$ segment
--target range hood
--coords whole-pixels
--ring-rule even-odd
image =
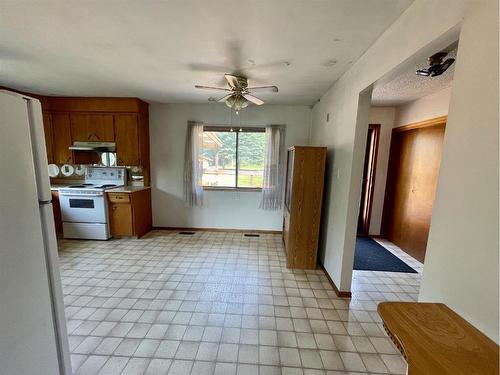
[[[75,151],[98,152],[116,152],[116,143],[112,142],[92,142],[74,141],[72,146],[69,146],[69,150]]]

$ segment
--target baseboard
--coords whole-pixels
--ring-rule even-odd
[[[333,280],[330,276],[328,272],[323,265],[324,264],[318,263],[319,265],[325,273],[326,276],[333,288],[337,296],[341,298],[351,298],[352,296],[351,292],[349,291],[340,291],[335,284]]]
[[[164,230],[187,231],[204,231],[219,232],[242,233],[250,233],[273,234],[282,234],[282,231],[269,230],[249,229],[235,229],[217,228],[183,227],[171,227],[157,226],[153,226],[153,230]]]

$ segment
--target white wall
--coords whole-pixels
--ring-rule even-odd
[[[369,234],[376,235],[380,234],[386,183],[391,138],[394,122],[396,110],[394,107],[371,107],[369,124],[381,124],[377,158],[375,181],[373,194],[372,209],[370,223]]]
[[[150,123],[153,222],[154,226],[273,230],[282,230],[282,211],[264,211],[259,209],[260,192],[205,191],[203,207],[186,207],[183,201],[183,174],[185,137],[188,120],[201,121],[207,124],[225,125],[230,123],[229,109],[224,104],[151,104],[149,109]],[[306,106],[265,105],[261,107],[249,106],[241,112],[243,126],[261,126],[271,124],[286,124],[286,146],[297,144],[308,144],[311,120],[311,108]]]
[[[450,107],[447,134],[451,132],[450,142],[445,136],[442,172],[440,178],[435,212],[436,229],[433,221],[427,255],[432,265],[426,271],[422,295],[448,304],[498,342],[498,167],[498,143],[498,118],[494,116],[498,109],[498,95],[493,92],[498,86],[498,13],[496,1],[443,0],[439,1],[416,0],[403,14],[332,87],[313,108],[312,141],[326,143],[329,147],[329,168],[323,232],[320,255],[325,267],[340,290],[350,291],[357,215],[359,207],[360,186],[368,117],[365,113],[370,104],[359,100],[361,92],[415,54],[425,56],[450,44],[458,37],[457,31],[464,18],[467,25],[461,32],[457,66],[453,84],[452,101],[456,104]],[[478,6],[491,8],[476,17],[474,9]],[[433,255],[434,251],[444,253],[445,257]],[[330,123],[326,122],[326,113],[330,113]],[[459,155],[455,164],[451,160],[453,156]],[[461,288],[466,292],[458,293]],[[479,198],[479,204],[473,204]]]
[[[349,291],[351,285],[357,215],[359,208],[360,187],[368,123],[368,115],[364,122],[358,117],[360,93],[414,55],[418,51],[427,47],[434,39],[439,38],[432,45],[436,48],[442,48],[452,43],[458,36],[458,26],[465,12],[466,5],[464,1],[444,0],[439,2],[416,0],[402,15],[329,90],[313,108],[312,142],[326,144],[329,148],[329,169],[327,175],[320,259],[339,289],[343,291]],[[368,101],[364,110],[361,114],[369,111],[370,101]],[[330,113],[330,123],[326,122],[326,113]],[[424,60],[430,50],[421,55]],[[422,20],[426,20],[426,27],[422,27]]]
[[[499,46],[498,31],[498,5],[492,1],[466,17],[463,25],[445,135],[441,169],[433,212],[422,285],[419,300],[444,302],[497,342],[499,338],[499,223],[498,219],[499,197],[499,135],[498,50]]]
[[[448,87],[437,92],[399,106],[397,108],[394,127],[397,127],[446,115],[448,114],[449,103],[451,94],[451,87]]]

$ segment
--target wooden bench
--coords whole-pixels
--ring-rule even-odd
[[[499,346],[445,305],[437,303],[383,302],[378,305],[378,311],[383,321],[385,329],[404,357],[408,365],[407,375],[447,375],[490,375],[499,374]]]

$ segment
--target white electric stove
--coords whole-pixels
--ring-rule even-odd
[[[125,185],[126,181],[126,169],[123,167],[86,167],[84,183],[80,184],[58,189],[63,225],[63,238],[89,239],[106,240],[110,238],[108,207],[105,191],[114,188]]]

